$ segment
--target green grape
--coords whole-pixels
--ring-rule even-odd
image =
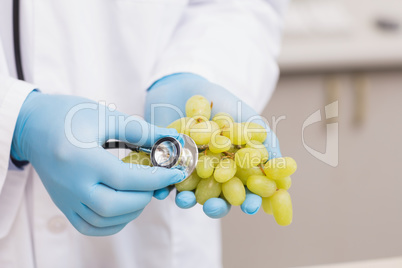
[[[197,121],[192,118],[188,117],[186,117],[178,119],[170,124],[167,128],[173,128],[177,130],[178,132],[179,133],[187,135],[189,135],[189,133],[191,126],[193,126],[196,122]]]
[[[232,144],[237,145],[241,145],[246,144],[247,140],[247,133],[245,128],[243,124],[239,123],[233,123],[235,124],[229,126],[222,129],[222,135],[229,138],[232,142]]]
[[[253,175],[248,178],[247,183],[247,188],[252,192],[262,197],[269,197],[274,194],[277,188],[275,181],[271,180],[264,176],[257,175]]]
[[[282,189],[287,190],[290,188],[292,183],[291,178],[290,176],[287,177],[275,180],[276,184],[278,189]]]
[[[243,148],[239,150],[238,150],[235,155],[235,160],[238,167],[248,169],[246,168],[251,168],[256,166],[260,164],[261,162],[261,155],[259,151],[259,150],[251,148]]]
[[[214,153],[221,153],[227,151],[231,148],[231,143],[230,139],[224,136],[219,135],[219,133],[216,134],[218,135],[212,135],[211,139],[208,145],[209,146],[209,150]]]
[[[212,158],[212,162],[215,168],[218,165],[221,159],[222,155],[221,153],[214,153],[207,149],[205,152],[206,152],[206,155]]]
[[[200,180],[196,189],[195,194],[197,202],[202,205],[209,199],[218,197],[221,193],[221,184],[216,181],[213,177],[208,178]]]
[[[270,214],[268,215],[273,215],[271,203],[270,197],[265,197],[263,198],[262,199],[262,207],[265,213]]]
[[[227,113],[219,112],[221,113],[217,113],[213,118],[212,121],[216,122],[219,125],[220,129],[226,128],[232,126],[234,122],[233,118]]]
[[[193,125],[190,129],[190,134],[189,136],[194,140],[197,145],[207,145],[209,142],[213,134],[220,131],[219,127],[215,122],[211,121],[202,121],[204,122],[197,123]]]
[[[273,214],[276,221],[279,225],[284,226],[291,224],[293,215],[293,212],[291,198],[289,194],[286,190],[282,189],[277,190],[275,194],[270,197],[270,201],[272,209]]]
[[[191,191],[195,189],[196,189],[197,186],[201,179],[197,174],[196,172],[193,172],[188,178],[183,181],[179,183],[175,184],[176,189],[181,192],[182,191]]]
[[[152,166],[151,161],[149,155],[145,153],[141,152],[137,152],[131,151],[127,156],[122,159],[123,162],[133,164],[148,166]]]
[[[262,143],[264,142],[267,136],[267,129],[259,124],[252,122],[245,122],[241,124],[243,124],[246,130],[247,134],[247,139],[249,140],[253,140],[258,141]]]
[[[233,131],[234,125],[230,125],[232,126],[228,126],[221,129],[221,135],[222,135],[228,138],[232,141],[233,135]]]
[[[240,179],[236,177],[233,177],[233,178],[226,182],[222,184],[222,191],[225,198],[231,205],[237,206],[241,205],[244,201],[246,197],[245,187]]]
[[[201,178],[208,178],[212,176],[215,167],[213,163],[213,158],[210,157],[206,155],[202,155],[204,156],[200,156],[197,163],[196,170],[197,175]]]
[[[266,148],[263,143],[254,140],[251,140],[246,144],[246,148],[251,148],[255,149],[259,151],[261,155],[261,163],[265,163],[268,160],[269,156],[268,152]]]
[[[249,177],[253,175],[257,175],[264,176],[264,174],[261,169],[261,168],[257,166],[258,167],[254,167],[247,169],[243,169],[239,167],[237,167],[237,171],[235,175],[237,177],[242,181],[244,185],[247,185],[247,181]]]
[[[268,161],[264,166],[264,171],[267,177],[274,180],[281,179],[287,177],[291,175],[296,171],[297,167],[297,165],[294,159],[290,157],[281,157],[279,158],[275,158]]]
[[[200,118],[204,118],[208,121],[211,115],[211,105],[209,101],[204,97],[200,95],[195,95],[190,98],[186,103],[186,104],[185,108],[187,117],[190,117],[196,119]]]
[[[231,179],[235,174],[237,169],[236,166],[235,162],[231,159],[227,158],[223,158],[219,163],[217,167],[215,168],[214,177],[217,182],[223,183]]]

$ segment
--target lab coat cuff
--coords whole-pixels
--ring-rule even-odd
[[[0,75],[0,119],[1,117],[0,126],[0,147],[2,150],[0,153],[0,192],[3,186],[9,168],[15,171],[15,166],[10,166],[10,151],[14,130],[20,109],[26,98],[36,87],[29,83],[6,76]]]

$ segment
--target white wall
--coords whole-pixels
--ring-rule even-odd
[[[223,240],[224,264],[226,268],[247,267],[288,267],[402,256],[402,93],[402,2],[398,0],[294,0],[287,22],[292,24],[285,32],[283,51],[279,61],[283,74],[276,92],[263,113],[265,117],[286,115],[287,119],[279,124],[277,131],[283,154],[294,157],[298,163],[299,169],[293,177],[293,185],[290,191],[294,206],[294,221],[290,227],[278,227],[272,217],[260,211],[257,215],[249,216],[244,214],[236,206],[223,220]],[[313,157],[303,146],[301,132],[303,123],[312,113],[335,100],[339,100],[339,119],[331,119],[329,123],[339,122],[339,165],[334,168]],[[326,126],[324,121],[310,126],[306,130],[306,143],[317,150],[324,152],[326,143]],[[398,31],[382,32],[376,25],[377,18],[389,18],[401,23]],[[343,18],[345,23],[334,24],[330,21],[333,10],[337,15],[331,18]],[[327,8],[324,17],[318,8]]]
[[[383,73],[370,73],[367,77],[368,87],[361,90],[366,100],[366,110],[361,125],[356,125],[354,119],[356,99],[355,76],[347,75],[338,77],[338,86],[327,87],[327,76],[312,75],[283,77],[280,81],[276,92],[263,113],[264,117],[286,115],[287,119],[279,124],[277,134],[280,140],[283,154],[294,157],[298,163],[299,169],[293,177],[293,185],[290,190],[294,205],[294,221],[290,227],[281,227],[275,224],[274,219],[260,211],[257,215],[249,216],[242,213],[238,207],[234,207],[229,215],[223,219],[224,264],[226,268],[247,267],[286,267],[378,258],[402,255],[402,243],[402,126],[401,122],[402,110],[402,71]],[[335,168],[329,166],[316,159],[304,149],[301,139],[301,130],[304,120],[312,113],[328,104],[330,95],[339,101],[339,166]],[[309,126],[305,131],[307,145],[324,152],[326,136],[325,122]],[[335,94],[328,95],[328,90]]]

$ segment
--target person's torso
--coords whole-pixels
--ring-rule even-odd
[[[63,1],[45,0],[21,0],[22,29],[21,33],[24,70],[27,81],[34,83],[44,93],[70,94],[79,95],[98,101],[115,104],[120,111],[130,114],[143,115],[146,90],[153,68],[179,22],[188,0],[67,0]],[[174,203],[174,193],[165,201],[153,200],[138,219],[131,223],[120,233],[114,236],[101,238],[94,238],[83,236],[76,231],[52,202],[36,173],[31,170],[30,174],[24,174],[27,184],[22,198],[16,199],[18,195],[10,195],[9,200],[10,204],[18,203],[18,211],[9,234],[0,241],[0,267],[34,267],[35,263],[40,267],[220,267],[220,238],[219,221],[209,219],[204,215],[200,206],[190,210],[179,210]],[[6,8],[0,9],[0,22],[6,21],[0,27],[0,36],[2,40],[10,73],[15,74],[14,57],[12,45],[11,0],[3,0]],[[8,175],[7,180],[20,176],[14,171]],[[0,214],[5,215],[5,211],[0,210]]]
[[[151,85],[150,76],[159,56],[163,52],[180,20],[188,0],[74,0],[64,1],[42,0],[20,0],[21,31],[23,64],[26,80],[38,86],[42,92],[65,94],[72,94],[116,104],[118,109],[125,113],[143,115],[143,103],[146,88]],[[0,9],[0,16],[4,22],[0,28],[0,35],[5,45],[6,52],[9,68],[14,73],[11,14],[11,0],[4,0],[4,9]]]

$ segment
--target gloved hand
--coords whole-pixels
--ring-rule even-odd
[[[54,95],[48,95],[37,92],[32,92],[25,101],[20,111],[13,136],[11,155],[16,160],[27,160],[32,164],[54,202],[67,217],[74,227],[83,234],[94,236],[110,235],[119,232],[129,222],[136,219],[152,198],[154,190],[162,188],[180,181],[184,178],[183,173],[177,170],[172,170],[161,168],[155,168],[126,164],[101,147],[108,139],[117,139],[139,145],[151,146],[154,141],[165,136],[179,136],[176,130],[155,127],[138,118],[130,117],[117,111],[111,111],[104,106],[84,98],[72,96]]]
[[[278,141],[275,134],[270,130],[266,124],[254,110],[231,93],[225,89],[197,75],[189,73],[180,73],[164,77],[152,85],[147,93],[146,104],[145,119],[153,124],[166,127],[172,122],[185,115],[185,105],[187,100],[194,95],[202,95],[209,100],[213,100],[213,105],[211,119],[217,112],[224,112],[228,113],[233,117],[235,121],[244,122],[252,118],[252,122],[259,123],[267,128],[268,135],[264,143],[269,153],[270,159],[278,157],[281,157]],[[215,218],[219,218],[224,216],[230,211],[230,205],[224,200],[220,198],[213,198],[206,201],[203,207],[204,212],[210,217]],[[246,199],[241,206],[242,211],[247,214],[254,214],[259,210],[262,200],[259,196],[247,191],[246,195]],[[182,208],[189,208],[195,205],[196,201],[194,193],[189,191],[184,191],[177,194],[176,199],[176,204]],[[164,188],[156,192],[156,196],[160,199],[166,197],[169,193],[169,188]],[[239,101],[241,104],[241,118],[238,118],[239,111],[237,109]]]

